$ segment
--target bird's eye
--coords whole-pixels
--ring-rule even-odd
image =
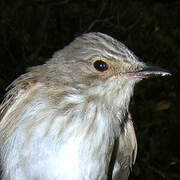
[[[101,72],[105,71],[109,68],[108,67],[107,63],[101,60],[98,60],[94,62],[94,65],[95,69]]]

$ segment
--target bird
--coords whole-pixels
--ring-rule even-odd
[[[68,45],[54,53],[44,64],[29,68],[26,73],[22,75],[12,82],[9,87],[0,108],[0,158],[2,173],[2,180],[92,180],[127,180],[137,155],[137,142],[132,118],[129,109],[129,105],[134,89],[135,84],[144,79],[155,76],[162,76],[171,75],[168,71],[156,66],[149,65],[140,61],[138,57],[122,43],[108,35],[98,32],[91,32],[78,36]]]

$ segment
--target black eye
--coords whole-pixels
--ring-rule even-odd
[[[108,67],[107,63],[101,60],[98,60],[94,62],[94,65],[95,69],[101,72],[105,71],[109,68]]]

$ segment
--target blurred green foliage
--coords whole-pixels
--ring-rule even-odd
[[[180,156],[179,152],[180,132],[180,120],[179,122],[180,100],[179,85],[180,75],[179,71],[180,65],[180,1],[145,0],[143,1],[134,0],[86,0],[82,1],[78,0],[29,0],[25,1],[21,0],[0,0],[0,56],[1,60],[0,67],[0,92],[2,101],[6,86],[21,74],[24,73],[26,68],[34,65],[41,64],[51,57],[54,51],[64,47],[77,36],[83,33],[93,31],[98,31],[106,33],[118,39],[127,45],[143,61],[161,66],[169,70],[174,75],[168,78],[154,79],[143,82],[136,86],[135,90],[135,94],[132,100],[130,109],[132,113],[136,129],[138,142],[138,153],[137,160],[132,172],[130,179],[147,180],[180,180]]]

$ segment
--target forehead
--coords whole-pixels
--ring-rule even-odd
[[[107,58],[113,61],[118,61],[116,60],[123,59],[132,61],[134,60],[135,62],[137,58],[136,57],[125,45],[113,38],[107,35],[100,33],[87,33],[89,34],[85,34],[75,39],[72,44],[75,49],[77,53],[84,54],[84,56],[88,57],[90,56],[96,58],[98,57]]]
[[[103,58],[114,62],[118,62],[121,61],[129,64],[138,62],[138,58],[134,55],[134,53],[129,50],[124,44],[119,41],[118,41],[110,36],[100,33],[88,33],[82,35],[78,37],[67,46],[63,49],[58,51],[53,54],[53,58],[55,58],[58,62],[60,58],[62,62],[63,60],[68,61],[75,61],[73,62],[81,61],[85,61],[91,63],[95,59],[99,58]]]

